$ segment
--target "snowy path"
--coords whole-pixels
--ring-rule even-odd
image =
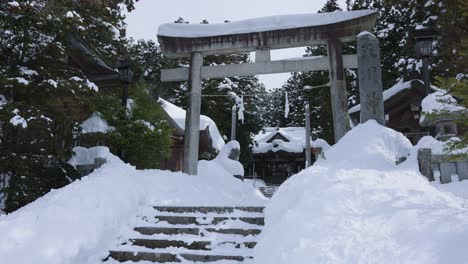
[[[136,219],[131,229],[126,234],[121,243],[109,251],[109,256],[104,263],[109,264],[119,263],[127,261],[138,261],[138,263],[170,262],[187,263],[202,262],[219,263],[252,263],[253,250],[257,241],[257,236],[261,233],[264,223],[263,207],[179,207],[156,207],[148,206]]]

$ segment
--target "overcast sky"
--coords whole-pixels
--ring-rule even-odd
[[[163,1],[153,0],[140,0],[136,5],[136,9],[127,15],[128,30],[127,32],[128,36],[138,39],[151,39],[156,41],[157,28],[161,24],[174,22],[179,16],[192,23],[198,23],[205,19],[212,23],[222,23],[226,20],[233,21],[257,17],[287,14],[315,13],[322,8],[326,0],[167,0]],[[277,87],[281,87],[290,75],[288,72],[284,74],[274,74],[259,76],[260,80],[265,84],[268,89],[273,89]],[[304,48],[298,48],[294,49],[272,51],[272,60],[294,57],[298,57],[304,55]],[[340,0],[339,3],[343,9],[345,0]]]

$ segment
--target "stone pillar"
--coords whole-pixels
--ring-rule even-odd
[[[306,168],[310,166],[311,166],[311,162],[310,135],[311,128],[310,121],[310,108],[308,102],[305,106],[305,138],[306,142],[305,146],[306,164]]]
[[[236,113],[237,109],[235,104],[232,108],[231,126],[231,141],[234,140],[236,140]]]
[[[360,103],[360,123],[364,123],[372,118],[382,125],[385,126],[385,119],[383,97],[383,93],[381,73],[381,69],[380,52],[378,40],[374,35],[368,32],[364,32],[358,35],[357,41],[358,68]]]
[[[184,147],[184,163],[183,172],[192,175],[197,175],[198,161],[199,145],[200,123],[201,93],[202,84],[201,73],[201,69],[203,65],[203,54],[199,52],[195,52],[191,54],[189,82],[189,90],[188,105],[186,113]]]
[[[419,167],[421,174],[428,178],[429,181],[434,181],[434,176],[432,166],[432,153],[431,149],[425,148],[423,148],[418,150],[417,154],[417,158]]]
[[[350,122],[347,103],[348,101],[346,89],[346,84],[344,76],[344,71],[341,42],[336,39],[329,39],[327,44],[329,62],[330,66],[329,73],[331,84],[330,91],[331,89],[331,99],[333,119],[334,133],[335,142],[338,142],[350,129]]]

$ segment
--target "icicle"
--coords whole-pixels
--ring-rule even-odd
[[[285,92],[285,110],[284,117],[287,118],[289,114],[290,108],[289,110],[289,105],[288,94],[289,93]]]
[[[241,120],[241,123],[244,124],[244,110],[245,112],[243,97],[244,96],[240,97],[239,103],[237,107],[238,107],[238,120]]]

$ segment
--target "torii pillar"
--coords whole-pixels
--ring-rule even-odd
[[[201,71],[203,64],[203,54],[200,52],[193,52],[191,55],[189,82],[189,94],[187,103],[188,107],[186,112],[184,146],[184,159],[183,172],[192,175],[197,175],[198,163],[200,124],[201,96],[202,82],[201,75]]]
[[[329,63],[330,66],[329,71],[329,76],[331,84],[330,89],[333,118],[334,136],[335,142],[337,142],[350,130],[348,110],[348,103],[344,70],[342,52],[342,47],[341,42],[337,39],[333,38],[328,40],[327,46]]]

